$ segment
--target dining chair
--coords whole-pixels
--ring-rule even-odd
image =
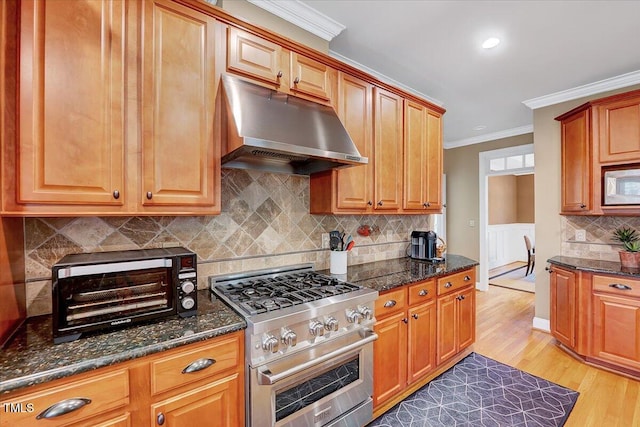
[[[524,235],[524,239],[527,252],[527,268],[525,273],[525,277],[526,276],[530,274],[533,273],[534,268],[535,264],[535,247],[533,247],[529,238],[527,235]]]

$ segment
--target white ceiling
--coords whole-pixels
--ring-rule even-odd
[[[452,147],[531,132],[533,112],[523,101],[534,108],[611,89],[640,83],[640,1],[490,1],[360,0],[290,0],[271,3],[306,5],[347,27],[330,42],[330,54],[344,61],[362,66],[445,107],[444,126],[445,147]],[[503,41],[495,49],[485,50],[479,45],[490,36],[498,36]],[[478,126],[487,126],[481,130],[473,130]],[[308,21],[321,21],[311,16]]]

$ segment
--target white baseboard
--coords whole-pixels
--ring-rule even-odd
[[[544,319],[536,317],[534,317],[533,320],[532,327],[535,329],[540,330],[546,332],[550,332],[550,322],[548,319]]]

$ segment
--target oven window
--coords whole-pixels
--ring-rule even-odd
[[[327,371],[323,372],[312,378],[276,394],[276,422],[294,413],[311,404],[359,379],[360,375],[359,358],[357,355],[355,358]]]
[[[63,308],[60,312],[60,324],[66,326],[74,326],[87,324],[160,311],[172,308],[171,268],[157,268],[139,271],[111,273],[88,276],[82,276],[63,279],[65,284],[60,284],[63,291],[62,300]]]

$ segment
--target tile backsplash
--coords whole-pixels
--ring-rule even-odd
[[[198,254],[198,288],[206,288],[207,276],[240,271],[311,262],[319,269],[329,268],[329,250],[322,247],[322,234],[337,228],[353,235],[356,245],[349,254],[348,265],[402,257],[406,251],[411,230],[425,230],[429,228],[429,215],[309,215],[309,178],[252,171],[224,169],[222,175],[222,213],[215,216],[105,217],[49,218],[25,218],[25,238],[28,317],[51,313],[51,266],[68,253],[90,252],[174,246],[183,246]],[[357,236],[356,229],[365,223],[380,230],[367,237]]]
[[[629,227],[640,231],[640,217],[589,216],[561,216],[562,226],[561,225],[562,234],[562,255],[567,256],[620,262],[618,253],[622,246],[611,239],[612,233],[617,227]],[[575,236],[577,230],[585,230],[586,237],[585,241],[576,241]]]

